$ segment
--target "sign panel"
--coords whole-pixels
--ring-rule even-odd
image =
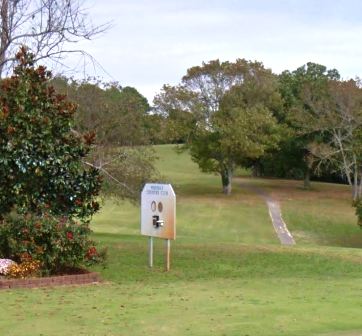
[[[149,183],[144,186],[141,196],[141,234],[148,236],[166,239],[176,239],[176,196],[172,187],[170,184],[153,184]]]

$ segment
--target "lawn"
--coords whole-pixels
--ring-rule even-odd
[[[355,214],[355,209],[350,205],[352,204],[350,187],[345,185],[313,182],[311,190],[303,190],[301,181],[297,181],[270,179],[243,179],[243,183],[257,186],[265,190],[281,203],[282,210],[284,219],[299,245],[320,245],[362,248],[362,231],[357,224],[357,220]]]
[[[0,295],[0,335],[230,335],[269,336],[288,335],[353,336],[362,335],[361,311],[362,307],[362,249],[361,230],[356,226],[347,187],[314,183],[312,192],[300,189],[300,182],[243,178],[235,179],[233,194],[229,197],[222,196],[219,176],[200,173],[186,153],[176,155],[171,146],[160,146],[156,149],[159,156],[158,167],[163,175],[163,181],[172,183],[177,193],[177,240],[172,243],[172,263],[170,273],[163,270],[163,241],[157,240],[155,252],[155,266],[151,271],[147,266],[147,238],[139,235],[139,207],[125,202],[117,203],[108,200],[93,221],[94,238],[110,250],[107,268],[97,267],[106,283],[92,286],[2,291]],[[284,218],[298,243],[293,247],[281,247],[274,233],[265,203],[255,194],[239,186],[247,183],[262,187],[280,201]]]

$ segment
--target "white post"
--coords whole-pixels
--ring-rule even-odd
[[[165,270],[168,271],[170,270],[170,253],[171,241],[172,240],[168,239],[166,241],[166,259]]]
[[[153,266],[153,238],[151,235],[149,238],[149,267],[152,268]]]

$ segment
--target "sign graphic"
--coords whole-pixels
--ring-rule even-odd
[[[166,239],[176,239],[176,196],[171,184],[153,184],[149,183],[145,185],[141,195],[141,234],[152,237],[156,237]]]

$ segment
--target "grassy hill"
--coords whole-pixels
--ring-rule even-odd
[[[156,148],[159,159],[157,164],[165,182],[173,183],[177,196],[177,239],[172,244],[172,257],[171,272],[165,273],[163,269],[163,242],[158,240],[156,244],[154,269],[147,268],[147,238],[139,235],[139,208],[127,202],[116,203],[108,201],[93,222],[94,238],[109,248],[109,259],[107,268],[96,267],[107,283],[95,286],[3,291],[0,296],[0,335],[34,335],[247,335],[251,336],[306,335],[353,336],[362,335],[361,309],[362,277],[362,231],[357,227],[350,203],[348,186],[314,183],[312,191],[302,190],[298,181],[255,179],[245,177],[235,178],[232,196],[227,197],[221,194],[221,185],[218,176],[201,173],[185,152],[177,156],[172,146],[164,145]],[[280,201],[284,218],[298,245],[291,247],[281,247],[271,224],[266,206],[259,196],[241,187],[241,183],[255,185],[264,189]]]

